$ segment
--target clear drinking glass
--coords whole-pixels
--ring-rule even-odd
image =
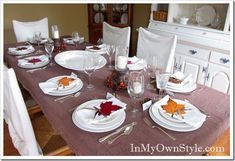
[[[49,57],[50,61],[50,66],[53,66],[54,65],[52,61],[52,55],[54,48],[54,43],[51,39],[47,39],[49,40],[45,43],[44,48],[45,46],[45,51],[46,51]]]
[[[144,77],[142,73],[140,72],[132,72],[129,74],[128,85],[128,93],[131,98],[134,99],[134,103],[131,111],[134,117],[135,115],[136,117],[136,115],[139,111],[136,107],[136,103],[138,99],[142,97],[144,93]]]
[[[100,37],[97,41],[97,45],[102,45],[103,43],[103,39],[101,38]]]
[[[157,75],[156,74],[156,79],[157,87],[159,90],[159,97],[162,98],[163,98],[164,94],[164,91],[166,87],[168,81],[171,74],[169,73],[161,73]]]
[[[42,53],[42,50],[40,50],[40,44],[42,40],[41,32],[40,31],[36,31],[38,32],[35,32],[34,37],[34,41],[37,42],[38,46],[38,50],[36,52],[37,54]]]
[[[154,77],[157,69],[157,56],[150,56],[147,60],[147,71],[149,80],[147,85],[147,89],[151,89],[153,88],[151,84],[151,77]]]
[[[91,76],[95,70],[96,70],[99,63],[99,61],[97,57],[96,55],[95,57],[95,55],[91,53],[92,54],[87,53],[89,54],[84,58],[83,65],[84,71],[88,76],[88,83],[87,88],[90,89],[94,88],[94,86],[91,82]]]
[[[80,37],[78,32],[73,32],[72,35],[72,39],[76,47],[79,43],[80,39]]]
[[[112,57],[116,50],[116,47],[113,45],[106,45],[106,51],[109,57],[109,63],[108,67],[111,69],[113,69],[112,62]]]

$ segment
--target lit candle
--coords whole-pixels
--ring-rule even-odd
[[[133,92],[136,94],[138,94],[142,92],[142,86],[140,82],[134,82],[133,85]]]
[[[117,68],[120,69],[126,69],[127,63],[127,57],[123,56],[118,56],[117,59]]]

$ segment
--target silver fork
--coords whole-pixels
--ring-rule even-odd
[[[65,96],[54,99],[55,102],[60,101],[58,102],[62,103],[67,99],[73,97],[77,97],[82,93],[80,91],[73,94],[70,94]]]
[[[176,138],[167,133],[167,132],[158,126],[153,125],[146,117],[143,119],[146,124],[150,127],[153,128],[157,128],[165,134],[170,138],[175,141],[176,139]]]

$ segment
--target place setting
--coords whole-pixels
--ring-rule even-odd
[[[174,99],[172,98],[168,95],[167,95],[160,100],[152,105],[149,110],[149,114],[151,118],[156,124],[169,130],[180,132],[188,132],[196,130],[200,128],[206,120],[207,116],[204,114],[200,112],[199,108],[198,108],[186,100]]]
[[[34,52],[35,50],[35,49],[32,45],[28,44],[26,45],[22,45],[14,47],[9,47],[8,50],[8,54],[16,56],[24,56]]]
[[[78,32],[73,32],[71,36],[63,38],[64,43],[68,45],[75,45],[76,46],[85,42],[85,41],[84,37],[81,37]]]
[[[77,75],[73,73],[69,74],[71,75],[64,75],[53,77],[44,82],[40,82],[39,85],[40,89],[42,90],[44,94],[54,96],[62,96],[64,97],[59,97],[53,100],[56,102],[58,101],[62,103],[67,99],[70,97],[76,97],[80,95],[82,87],[83,87],[83,83],[81,79],[77,77]]]

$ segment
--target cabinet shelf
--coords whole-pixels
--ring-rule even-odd
[[[151,19],[159,21],[158,20],[154,14],[158,11],[163,11],[167,12],[167,18],[166,22],[169,23],[174,23],[183,25],[191,27],[194,27],[206,29],[211,29],[220,31],[229,32],[230,24],[229,7],[229,3],[214,4],[210,3],[206,4],[198,4],[194,3],[188,4],[184,4],[178,3],[180,4],[152,4],[151,14]],[[199,13],[198,9],[205,6],[209,6],[211,9],[215,11],[215,14],[213,14],[212,22],[208,25],[199,25],[198,20],[201,17],[197,15]],[[179,19],[183,17],[189,19],[187,23],[186,24],[182,24],[181,20]]]
[[[92,43],[96,43],[98,39],[102,37],[102,24],[104,21],[108,23],[113,26],[119,27],[123,27],[132,26],[132,5],[130,4],[88,4],[88,13],[89,33],[89,41]],[[95,7],[95,11],[94,9]]]

